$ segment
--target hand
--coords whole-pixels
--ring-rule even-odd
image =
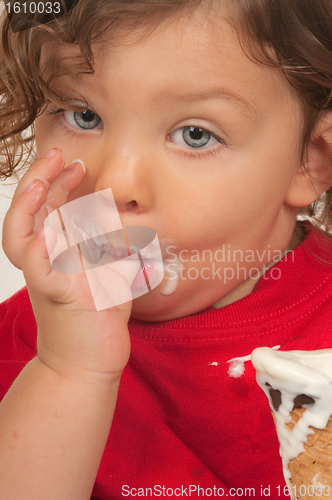
[[[83,166],[78,163],[64,169],[65,159],[61,150],[56,149],[56,154],[51,158],[42,158],[35,161],[29,168],[20,181],[13,197],[11,205],[5,217],[3,228],[3,248],[7,256],[14,266],[22,270],[22,259],[24,250],[29,241],[42,229],[44,221],[48,214],[47,206],[52,211],[67,202],[67,193],[74,190],[82,181],[84,174]]]
[[[19,183],[12,202],[4,221],[3,234],[3,245],[5,253],[11,262],[23,271],[38,327],[38,339],[37,348],[39,358],[52,369],[65,377],[87,380],[106,380],[112,382],[119,378],[129,358],[130,343],[127,325],[131,309],[131,302],[102,311],[96,311],[90,286],[84,273],[70,274],[56,272],[50,265],[44,234],[40,230],[48,213],[45,206],[55,209],[66,203],[67,195],[81,183],[84,176],[84,170],[80,163],[64,169],[65,162],[64,155],[59,149],[52,158],[41,158],[34,162]],[[102,278],[119,289],[130,292],[130,285],[137,271],[133,269],[121,274],[108,268],[101,268]],[[48,236],[55,242],[60,236],[54,232]],[[101,293],[96,280],[94,293]]]

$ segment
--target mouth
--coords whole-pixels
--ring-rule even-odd
[[[94,218],[78,215],[72,215],[71,219],[71,223],[79,233],[83,240],[80,244],[81,254],[87,259],[89,263],[99,266],[105,265],[131,257],[135,259],[139,258],[140,262],[140,267],[131,285],[131,289],[134,294],[140,295],[143,290],[151,291],[162,280],[164,273],[162,262],[162,254],[156,232],[151,228],[143,226],[130,226],[123,229],[104,234],[102,230]],[[135,244],[137,240],[139,246]]]
[[[97,246],[105,253],[111,257],[112,259],[117,260],[123,259],[129,256],[134,254],[137,250],[133,247],[126,248],[120,247],[116,247],[112,246],[109,242],[105,243],[103,242],[99,244],[96,242]]]
[[[128,247],[124,241],[117,242],[113,234],[114,244],[111,244],[96,221],[93,218],[79,215],[73,215],[71,218],[71,222],[82,237],[89,254],[90,258],[89,260],[94,264],[98,264],[102,257],[106,254],[111,257],[112,261],[123,259],[134,253],[136,249]]]
[[[139,229],[142,233],[145,228],[137,226],[129,227],[124,230],[117,230],[104,235],[103,231],[93,218],[74,214],[71,218],[71,222],[76,229],[81,235],[90,255],[93,264],[98,264],[101,258],[106,254],[111,257],[114,261],[126,258],[137,253],[146,259],[151,259],[160,260],[160,252],[161,250],[163,260],[166,252],[166,247],[162,240],[158,246],[148,241],[139,246],[134,244],[128,240],[128,229]],[[130,237],[129,240],[134,239]]]

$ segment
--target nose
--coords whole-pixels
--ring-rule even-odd
[[[104,153],[100,158],[95,173],[95,191],[100,191],[111,187],[118,210],[120,214],[129,213],[138,215],[146,212],[150,210],[153,204],[154,196],[154,161],[153,156],[136,143],[136,147],[134,144],[129,145],[113,144],[105,148]]]

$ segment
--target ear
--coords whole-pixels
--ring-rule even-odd
[[[319,123],[311,141],[307,149],[307,156],[305,164],[299,167],[295,174],[285,200],[285,202],[294,207],[301,207],[310,205],[323,193],[332,186],[332,112],[329,112]]]

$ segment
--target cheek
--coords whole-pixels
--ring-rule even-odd
[[[256,212],[264,207],[271,207],[280,208],[283,204],[295,173],[299,166],[298,159],[298,153],[296,145],[296,139],[291,136],[291,132],[286,136],[287,126],[282,133],[276,134],[274,129],[265,134],[260,140],[252,144],[250,148],[243,152],[235,161],[239,167],[236,167],[237,172],[230,180],[232,195],[235,204],[242,204],[244,215],[252,212]]]
[[[202,210],[197,210],[191,224],[194,234],[199,235],[203,240],[212,242],[220,239],[221,233],[225,238],[249,227],[252,221],[260,220],[262,225],[278,214],[282,207],[291,182],[293,173],[297,167],[296,159],[290,157],[293,151],[272,151],[268,151],[261,151],[261,156],[256,148],[252,156],[247,152],[237,158],[234,157],[227,176],[223,175],[213,185],[202,187],[202,191],[209,191],[210,195],[206,197],[207,202]]]

